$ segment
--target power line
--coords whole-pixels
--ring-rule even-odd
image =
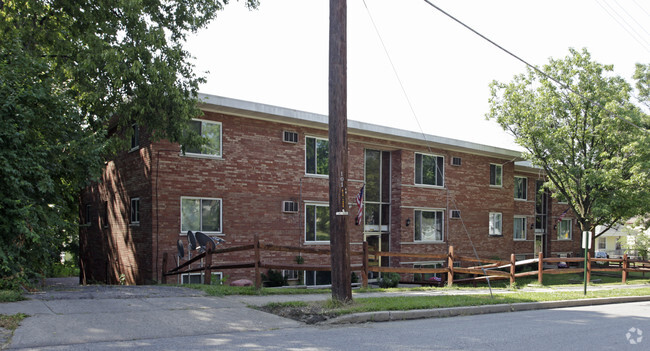
[[[636,41],[647,51],[650,52],[650,49],[648,49],[647,44],[642,43],[639,39],[640,38],[645,41],[641,35],[639,35],[633,27],[629,25],[625,19],[613,8],[605,2],[603,3],[617,16],[613,16],[608,9],[603,6],[599,0],[596,0],[596,2],[608,15]],[[625,24],[621,23],[617,17],[618,16]],[[629,30],[631,29],[634,33]]]
[[[630,121],[617,115],[617,114],[609,110],[597,101],[593,100],[574,90],[569,86],[561,82],[557,79],[544,72],[535,66],[526,61],[475,30],[434,4],[428,0],[423,0],[429,5],[469,30],[490,43],[537,72],[557,84],[561,87],[573,93],[586,101],[588,101],[599,107],[603,110],[608,112],[611,116],[615,117],[628,124],[646,133],[650,134],[650,130],[644,129]]]

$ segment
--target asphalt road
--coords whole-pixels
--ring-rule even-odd
[[[462,314],[479,313],[467,316],[370,323],[310,326],[246,307],[284,300],[326,300],[329,295],[296,295],[207,297],[200,291],[172,286],[85,286],[71,285],[47,290],[41,294],[31,295],[28,301],[0,304],[0,314],[25,313],[29,315],[15,332],[7,349],[20,350],[108,350],[131,349],[154,350],[370,350],[495,350],[548,350],[559,349],[582,350],[636,350],[649,349],[650,341],[650,297],[643,297],[647,301],[593,306],[556,308],[543,310],[521,310],[526,304],[501,305],[507,311],[520,310],[512,313],[495,313],[478,308]],[[481,290],[435,290],[410,293],[428,295],[481,293]],[[551,308],[565,305],[540,305],[535,308]],[[649,332],[648,341],[638,330]],[[422,318],[418,311],[410,311],[417,318]],[[384,296],[392,293],[377,293]],[[611,288],[603,285],[599,289]]]
[[[174,336],[146,339],[88,343],[34,348],[40,350],[116,350],[123,349],[154,350],[357,350],[377,351],[382,350],[504,350],[648,350],[650,339],[638,334],[637,330],[650,333],[650,302],[578,307],[509,313],[394,322],[321,327],[279,325],[275,328],[265,330],[217,332],[188,336]],[[631,344],[629,340],[633,340],[637,344]]]

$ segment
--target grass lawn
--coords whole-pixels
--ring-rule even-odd
[[[650,295],[650,288],[639,288],[637,289],[623,289],[596,291],[588,291],[586,296],[582,291],[534,292],[518,291],[496,293],[492,296],[486,294],[474,295],[409,296],[364,298],[359,295],[355,296],[353,302],[346,304],[337,304],[331,301],[317,302],[297,302],[273,303],[260,307],[261,310],[309,323],[313,323],[341,315],[366,312],[428,309],[499,304],[509,304],[527,302],[537,302],[609,297]]]

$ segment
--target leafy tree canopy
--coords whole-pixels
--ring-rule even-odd
[[[207,25],[229,0],[129,0],[125,1],[91,0],[0,0],[0,276],[3,281],[32,276],[57,257],[62,245],[76,235],[78,211],[75,199],[79,190],[98,175],[107,153],[119,149],[132,131],[128,126],[134,123],[149,126],[153,139],[163,138],[189,146],[201,144],[201,138],[187,129],[189,120],[201,114],[197,107],[197,89],[203,78],[197,76],[189,62],[190,54],[181,47],[187,35]],[[258,0],[245,0],[249,8],[258,7]],[[118,133],[107,133],[109,127],[117,129]]]
[[[650,212],[650,142],[649,117],[637,106],[631,102],[632,87],[623,79],[612,74],[613,67],[594,62],[586,49],[579,51],[570,48],[570,54],[562,60],[553,59],[539,71],[529,68],[526,74],[516,75],[510,83],[492,82],[491,87],[490,110],[486,117],[495,120],[507,131],[514,135],[516,142],[526,150],[526,157],[545,171],[548,178],[546,187],[569,202],[582,231],[593,231],[597,225],[611,226],[636,215]],[[553,77],[559,84],[548,77]]]

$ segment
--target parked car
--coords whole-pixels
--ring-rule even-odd
[[[602,251],[597,251],[599,252],[596,252],[594,257],[597,258],[609,258],[609,256],[606,252]]]

